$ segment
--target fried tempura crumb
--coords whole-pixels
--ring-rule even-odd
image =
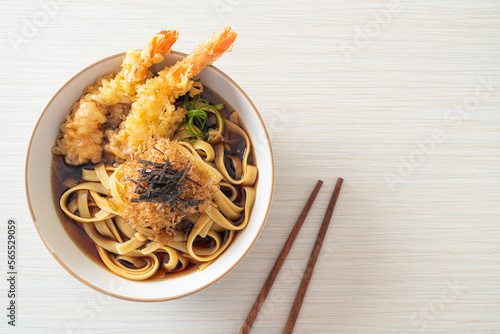
[[[164,203],[138,202],[132,202],[132,198],[138,198],[139,196],[136,192],[137,184],[129,180],[130,179],[137,181],[141,173],[139,170],[144,168],[144,164],[140,163],[139,159],[157,163],[163,163],[168,159],[172,166],[172,168],[180,171],[189,163],[190,168],[186,176],[195,182],[187,181],[182,185],[187,187],[178,198],[186,199],[193,198],[198,202],[198,205],[187,207],[179,204],[179,207],[189,216],[199,212],[204,212],[208,207],[216,186],[213,177],[187,158],[176,147],[176,141],[171,141],[164,138],[159,138],[156,140],[149,140],[144,150],[134,155],[133,159],[128,160],[121,168],[120,184],[122,185],[122,192],[126,205],[123,214],[124,218],[133,226],[138,226],[151,229],[155,231],[171,234],[179,223],[186,217],[183,213],[167,204],[165,207],[161,208]]]

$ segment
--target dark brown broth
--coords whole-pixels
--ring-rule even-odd
[[[64,162],[64,157],[59,155],[53,155],[52,172],[51,176],[54,205],[65,230],[70,237],[85,255],[101,266],[107,269],[100,258],[94,243],[79,224],[70,219],[64,214],[59,205],[59,200],[62,195],[68,188],[62,184],[66,179],[71,178],[78,182],[82,181],[81,172],[82,168],[93,168],[96,166],[90,163],[80,166],[73,166],[69,165]],[[223,103],[225,107],[221,111],[222,116],[227,120],[233,109],[217,94],[211,91],[205,87],[202,97],[208,101],[212,105]],[[166,273],[160,268],[155,275],[148,279],[163,279],[183,276],[197,270],[201,264],[190,262],[184,270],[177,272]],[[230,151],[225,153],[235,155],[241,158],[245,152],[245,140],[239,136],[232,134],[230,147]],[[255,153],[253,148],[247,162],[255,166]],[[226,159],[225,164],[229,172],[234,174],[234,170],[230,163]],[[225,242],[229,236],[227,231],[222,234],[218,233],[221,237],[221,242]],[[242,203],[241,187],[237,187],[239,195],[236,201]],[[209,242],[201,239],[197,242],[196,246],[200,246]],[[248,133],[241,120],[239,125]],[[112,163],[112,161],[105,161],[105,163]],[[235,239],[238,234],[236,231]],[[240,224],[237,221],[236,225]],[[257,185],[257,179],[255,186]]]

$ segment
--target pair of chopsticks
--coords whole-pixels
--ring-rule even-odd
[[[270,273],[254,303],[239,333],[244,334],[249,333],[261,307],[265,300],[285,260],[299,232],[308,213],[324,181],[318,180],[308,200],[291,232],[280,253]],[[310,281],[318,257],[335,207],[340,191],[343,182],[343,178],[338,178],[316,240],[295,299],[286,324],[283,333],[290,334],[292,333]]]

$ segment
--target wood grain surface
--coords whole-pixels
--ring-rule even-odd
[[[325,183],[250,333],[278,333],[282,332],[337,176],[346,180],[295,327],[294,333],[500,333],[500,1],[426,0],[251,1],[235,0],[182,1],[6,0],[0,2],[0,161],[2,190],[0,196],[0,268],[7,268],[6,221],[14,217],[18,228],[17,328],[7,326],[7,269],[0,280],[0,332],[6,333],[235,333],[239,330],[317,179]],[[276,161],[276,186],[272,210],[262,235],[243,262],[217,284],[186,298],[162,303],[134,303],[106,297],[77,281],[58,265],[39,239],[28,212],[24,192],[24,158],[30,134],[38,116],[50,97],[68,78],[93,61],[129,48],[140,48],[151,34],[163,29],[178,28],[181,34],[174,50],[188,52],[222,26],[232,26],[239,35],[233,51],[215,64],[246,91],[261,113],[271,137]]]

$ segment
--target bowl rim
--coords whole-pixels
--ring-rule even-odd
[[[25,161],[24,176],[25,194],[30,215],[40,239],[53,258],[70,274],[78,280],[89,287],[106,295],[120,299],[139,302],[158,302],[172,300],[184,297],[195,293],[202,290],[215,283],[224,277],[239,264],[254,246],[262,231],[268,219],[274,194],[275,178],[275,170],[274,157],[270,138],[266,127],[261,116],[253,102],[240,86],[232,79],[220,69],[213,65],[207,65],[217,72],[229,82],[244,98],[248,102],[263,130],[270,155],[271,169],[271,186],[269,199],[263,221],[258,231],[253,238],[249,246],[238,258],[232,265],[216,278],[211,280],[202,286],[194,290],[181,294],[169,297],[151,298],[142,299],[125,296],[108,291],[89,282],[84,279],[71,270],[50,248],[43,237],[36,222],[35,215],[31,203],[28,181],[28,171],[29,161],[33,139],[39,125],[49,106],[60,92],[72,81],[86,71],[100,63],[119,56],[124,57],[127,52],[120,52],[105,57],[95,61],[81,69],[62,84],[45,105],[34,126],[29,139]],[[181,52],[172,50],[168,55],[172,55],[184,58],[188,54]]]

